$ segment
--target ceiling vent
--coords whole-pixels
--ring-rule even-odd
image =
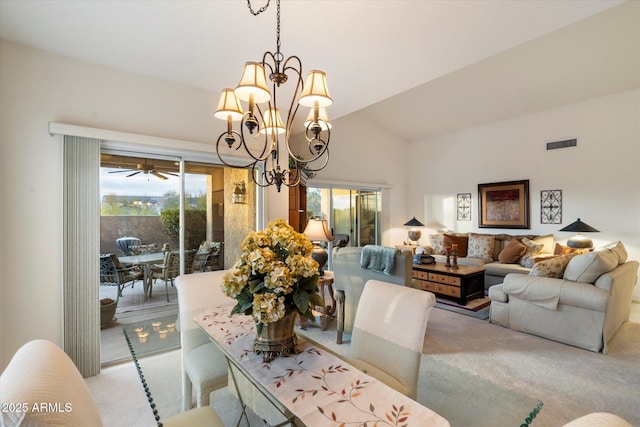
[[[546,143],[546,150],[552,150],[570,147],[576,147],[577,145],[577,139],[568,139],[570,140],[565,140],[553,142]]]

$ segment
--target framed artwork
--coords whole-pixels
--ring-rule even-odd
[[[529,180],[516,181],[482,184],[478,184],[479,208],[479,227],[484,228],[505,228],[510,229],[525,228],[529,230],[530,226],[529,209],[530,211],[529,198]]]
[[[562,190],[542,190],[540,199],[541,207],[541,224],[562,224]]]
[[[457,195],[457,221],[471,221],[471,193],[462,193]]]

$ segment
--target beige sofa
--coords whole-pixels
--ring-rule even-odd
[[[610,248],[571,257],[560,278],[515,274],[507,274],[502,284],[492,286],[489,290],[491,301],[490,319],[492,323],[517,330],[593,351],[606,353],[608,342],[619,328],[629,317],[633,290],[637,280],[639,263],[635,261],[626,261],[626,250],[623,256],[617,256]]]
[[[336,299],[337,337],[337,343],[341,345],[343,332],[351,333],[359,300],[365,284],[369,280],[377,280],[405,286],[411,286],[412,278],[412,251],[396,251],[394,258],[394,269],[389,274],[373,269],[362,268],[361,261],[363,247],[334,248],[332,255],[332,266],[334,274],[334,291]]]
[[[474,240],[481,242],[487,238],[491,242],[487,251],[467,250],[468,256],[458,257],[458,264],[485,268],[484,285],[486,294],[491,286],[502,283],[505,276],[510,273],[529,274],[531,265],[523,261],[523,265],[517,262],[511,263],[503,263],[499,261],[499,255],[512,239],[522,240],[526,238],[543,245],[542,249],[535,256],[545,256],[553,254],[555,241],[553,235],[540,236],[536,235],[520,235],[475,233],[457,233],[451,232],[446,234],[461,237],[466,237],[470,246]],[[429,239],[431,244],[420,246],[424,252],[433,256],[437,262],[446,262],[446,255],[442,255],[443,247],[441,242],[443,234],[430,234]]]

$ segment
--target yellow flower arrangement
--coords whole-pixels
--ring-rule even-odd
[[[242,253],[228,272],[223,276],[222,291],[228,296],[238,300],[231,313],[231,315],[240,313],[254,316],[259,333],[265,324],[274,322],[284,317],[286,313],[295,310],[304,317],[313,320],[311,306],[322,305],[322,300],[318,293],[317,283],[318,279],[318,263],[310,257],[314,246],[303,234],[297,232],[282,218],[269,223],[266,229],[248,234],[241,244]]]

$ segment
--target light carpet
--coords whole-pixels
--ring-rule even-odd
[[[477,401],[490,401],[485,390],[488,386],[500,390],[507,390],[518,397],[523,396],[531,402],[542,400],[545,406],[532,423],[533,427],[556,427],[585,414],[598,411],[612,412],[626,419],[634,426],[640,426],[640,413],[636,410],[640,396],[640,324],[632,322],[625,323],[610,343],[610,354],[602,355],[493,325],[487,322],[436,308],[431,312],[424,349],[423,366],[425,375],[432,369],[443,373],[452,366],[464,374],[466,380],[454,379],[448,384],[449,390],[443,392],[443,400],[449,400],[453,408],[452,412],[470,412],[474,419],[465,425],[450,419],[452,427],[489,425],[502,427],[513,425],[502,414],[496,415],[491,405],[477,405]],[[151,414],[132,363],[106,368],[100,375],[86,379],[108,426],[155,426],[149,418]],[[180,410],[180,351],[173,351],[140,359],[157,403],[161,416],[166,417]],[[226,417],[225,425],[234,425],[234,399],[223,389],[212,394],[212,405]],[[640,322],[640,305],[633,303],[634,322]],[[435,385],[421,375],[420,381],[432,389],[445,387]],[[325,338],[328,344],[335,341],[335,332],[327,331]],[[348,353],[348,343],[335,347],[344,353]],[[419,400],[423,398],[424,389],[420,389]],[[310,329],[310,333],[322,333],[316,329]],[[499,399],[509,399],[503,394]],[[162,374],[154,376],[154,370]]]

